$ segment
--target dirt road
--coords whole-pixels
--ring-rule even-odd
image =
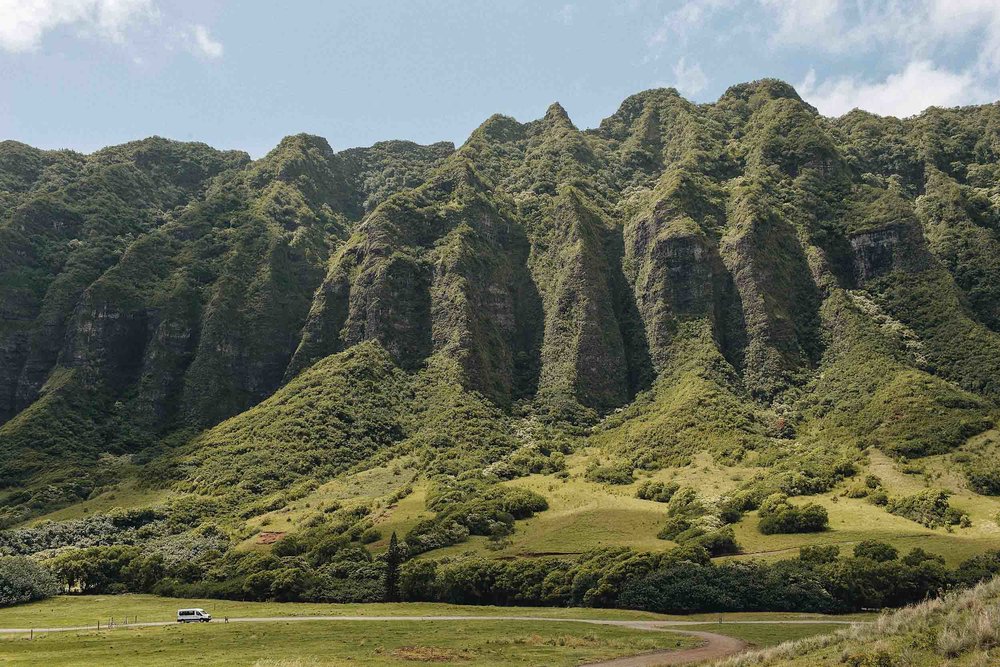
[[[742,640],[735,638],[710,632],[673,630],[666,631],[676,632],[702,639],[704,643],[699,646],[687,649],[659,651],[594,663],[584,667],[657,667],[675,665],[684,665],[725,658],[746,649],[748,644]]]

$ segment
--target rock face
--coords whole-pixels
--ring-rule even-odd
[[[694,105],[667,89],[633,95],[596,129],[580,131],[557,103],[535,122],[492,116],[459,148],[392,141],[336,153],[321,137],[291,135],[262,159],[154,138],[84,156],[0,142],[0,424],[0,467],[5,485],[21,484],[46,463],[64,456],[79,471],[103,452],[135,454],[178,432],[198,432],[259,404],[327,357],[376,342],[382,375],[448,376],[448,403],[461,420],[486,409],[580,425],[624,406],[644,425],[632,431],[665,457],[680,431],[696,438],[734,428],[742,434],[727,445],[733,451],[760,446],[764,409],[816,388],[821,369],[848,354],[830,341],[849,316],[902,325],[912,338],[908,364],[991,401],[1000,397],[999,272],[998,156],[988,130],[999,122],[997,106],[941,111],[902,121],[859,114],[824,120],[785,83],[765,81],[732,87],[716,104]],[[896,359],[893,378],[924,378]],[[709,428],[694,428],[724,409],[728,416]]]
[[[651,358],[660,373],[678,363],[675,356],[684,346],[674,346],[686,323],[705,321],[719,346],[732,353],[739,334],[730,327],[729,317],[734,293],[732,278],[719,253],[718,235],[725,213],[720,207],[712,208],[695,180],[674,171],[663,178],[654,204],[633,218],[625,227],[625,265],[634,288],[638,310],[642,315]],[[685,206],[685,195],[693,196],[694,205]]]
[[[894,271],[913,272],[927,268],[928,260],[921,232],[914,224],[898,223],[865,232],[855,234],[850,237],[850,242],[854,255],[855,270],[860,282],[865,283]]]

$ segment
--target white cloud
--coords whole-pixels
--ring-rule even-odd
[[[686,58],[682,57],[673,67],[673,71],[675,80],[674,84],[678,91],[686,95],[694,95],[704,90],[708,82],[707,78],[703,71],[698,63],[694,63],[689,66],[686,62]]]
[[[994,72],[1000,71],[1000,2],[996,0],[886,0],[870,1],[848,0],[757,0],[777,24],[769,39],[771,46],[801,48],[838,55],[876,52],[889,56],[897,55],[908,61],[925,60],[958,46],[975,44],[979,52],[978,66]]]
[[[687,0],[676,9],[666,14],[661,25],[647,38],[647,45],[652,49],[667,42],[672,34],[683,42],[691,30],[701,27],[711,16],[720,10],[732,8],[737,4],[739,0]]]
[[[831,41],[833,35],[843,36],[844,31],[840,16],[840,0],[760,0],[760,4],[771,11],[777,19],[777,28],[770,38],[772,43],[780,45],[811,46],[830,49],[839,49],[842,39]],[[817,36],[822,38],[817,42]]]
[[[979,51],[977,66],[981,72],[1000,72],[1000,3],[995,0],[932,0],[929,7],[926,28],[930,35],[938,39],[953,41],[974,35],[979,38],[974,41]]]
[[[800,85],[799,93],[826,115],[839,115],[857,107],[884,115],[906,116],[918,113],[929,106],[952,106],[986,102],[994,99],[1000,87],[1000,0],[757,0],[778,25],[768,38],[771,47],[796,49],[806,52],[831,54],[839,57],[864,55],[895,67],[893,73],[880,80],[855,76],[838,76],[818,82],[813,70]],[[970,49],[974,44],[976,54],[959,67],[941,65],[951,57]]]
[[[207,27],[203,25],[197,24],[192,26],[186,37],[189,49],[196,55],[212,58],[218,58],[222,56],[224,51],[223,45],[218,41],[213,39]]]
[[[915,61],[908,64],[901,72],[888,76],[884,81],[870,82],[847,76],[830,79],[817,83],[815,72],[811,70],[797,88],[803,99],[817,107],[821,114],[832,116],[839,116],[855,108],[860,108],[877,114],[904,117],[916,114],[931,106],[950,106],[986,102],[990,98],[978,84],[976,77],[971,72],[953,72],[943,68],[939,68],[929,61]]]
[[[128,29],[141,22],[158,19],[159,13],[152,0],[0,0],[0,48],[12,52],[32,51],[38,48],[45,33],[60,26],[74,26],[83,34],[118,43],[123,42]]]

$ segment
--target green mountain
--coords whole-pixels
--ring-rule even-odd
[[[580,131],[558,103],[531,123],[493,115],[460,147],[392,141],[337,153],[319,136],[291,135],[262,159],[156,137],[84,155],[0,142],[0,518],[16,553],[89,545],[38,522],[39,518],[88,522],[112,508],[152,508],[157,537],[223,535],[223,559],[248,551],[283,558],[312,554],[324,535],[367,542],[379,553],[397,531],[412,554],[511,556],[571,555],[610,545],[651,552],[682,544],[727,557],[878,538],[937,551],[951,563],[994,546],[1000,519],[1000,437],[995,429],[1000,393],[1000,106],[932,109],[904,121],[855,111],[837,119],[822,117],[785,83],[767,80],[733,86],[714,104],[692,104],[672,90],[651,90],[630,97],[595,129]],[[41,548],[22,546],[38,525],[49,527]],[[93,544],[118,544],[117,528]]]

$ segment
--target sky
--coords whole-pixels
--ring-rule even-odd
[[[910,116],[927,107],[987,103],[1000,99],[1000,0],[622,0],[615,2],[520,0],[229,0],[0,0],[0,139],[13,139],[46,149],[69,148],[85,152],[150,135],[196,141],[261,157],[286,135],[305,131],[323,136],[337,150],[387,139],[461,142],[494,112],[510,115],[523,122],[541,117],[550,103],[560,101],[579,128],[595,127],[630,94],[654,87],[674,87],[693,102],[713,102],[732,84],[768,77],[784,79],[824,115],[842,115],[856,106],[883,115]]]

